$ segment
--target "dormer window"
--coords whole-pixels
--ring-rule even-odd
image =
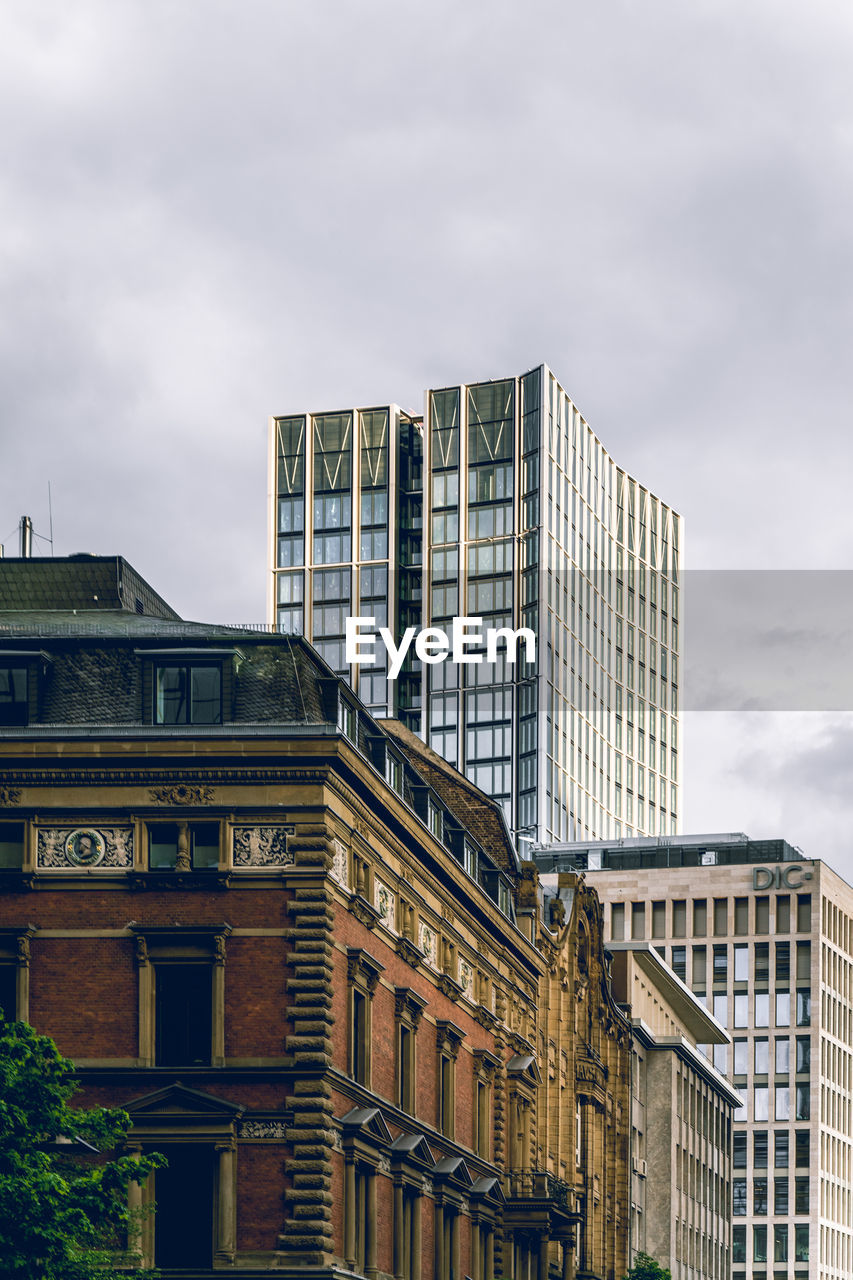
[[[356,711],[354,706],[341,697],[339,702],[338,719],[338,727],[347,739],[355,743],[356,739]]]
[[[220,724],[222,720],[222,675],[220,663],[179,662],[156,663],[154,677],[154,723],[166,725],[202,724]]]
[[[386,776],[387,780],[394,791],[401,795],[403,794],[403,767],[401,761],[394,756],[389,752],[386,756]]]
[[[29,718],[28,695],[28,669],[25,665],[4,663],[0,664],[0,726],[23,726],[28,724]]]

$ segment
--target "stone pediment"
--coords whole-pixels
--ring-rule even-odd
[[[434,1171],[436,1163],[428,1143],[423,1135],[404,1134],[397,1137],[391,1145],[390,1153],[392,1161],[407,1162],[418,1167],[423,1171],[428,1172]]]
[[[509,1059],[506,1065],[506,1069],[508,1077],[524,1081],[531,1084],[541,1084],[542,1078],[535,1057],[530,1054],[517,1055]]]
[[[453,1185],[461,1190],[470,1192],[473,1182],[465,1160],[461,1157],[445,1157],[436,1164],[433,1175],[435,1182],[442,1181]]]
[[[124,1108],[135,1122],[148,1118],[178,1117],[188,1119],[195,1117],[206,1120],[220,1120],[230,1122],[243,1114],[245,1107],[207,1093],[187,1087],[178,1082],[125,1103]]]
[[[472,1198],[477,1197],[501,1205],[505,1203],[505,1196],[499,1179],[495,1177],[481,1177],[472,1185],[470,1193]]]
[[[393,1140],[391,1132],[381,1113],[378,1108],[354,1108],[341,1119],[341,1124],[345,1134],[357,1135],[363,1139],[370,1139],[374,1144],[391,1145]]]

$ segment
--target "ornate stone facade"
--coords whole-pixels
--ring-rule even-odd
[[[127,1107],[133,1119],[132,1150],[164,1149],[171,1163],[142,1198],[179,1199],[189,1179],[208,1208],[169,1228],[168,1212],[148,1216],[139,1241],[139,1262],[212,1279],[224,1268],[294,1280],[330,1280],[344,1268],[369,1280],[564,1279],[617,1276],[624,1270],[628,1175],[626,1026],[608,991],[596,898],[580,881],[560,912],[543,903],[535,870],[519,862],[496,804],[453,771],[371,719],[298,638],[179,624],[164,644],[161,620],[128,615],[127,635],[105,638],[97,623],[53,636],[36,623],[31,649],[50,658],[52,676],[30,708],[34,732],[0,733],[6,804],[16,803],[4,845],[20,862],[0,868],[0,962],[12,972],[18,1014],[52,1035],[77,1065],[83,1100]],[[221,724],[157,726],[156,673],[178,666],[220,670]],[[94,706],[121,745],[106,759],[100,739],[79,733],[79,665],[101,680]],[[37,721],[49,695],[50,727]]]

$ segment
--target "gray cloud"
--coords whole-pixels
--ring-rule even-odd
[[[79,0],[73,5],[13,0],[0,17],[0,115],[2,119],[0,278],[5,304],[0,324],[0,537],[26,512],[47,532],[46,480],[52,480],[57,551],[123,552],[188,617],[250,620],[265,614],[266,417],[274,411],[398,400],[417,409],[425,386],[496,376],[548,360],[614,456],[685,514],[691,568],[847,568],[853,549],[849,511],[851,271],[851,14],[833,1],[758,0],[746,7],[731,0],[612,0],[604,5],[486,0],[430,3],[183,0]],[[692,748],[711,770],[714,753],[696,737]]]

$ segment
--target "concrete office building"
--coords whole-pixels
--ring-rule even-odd
[[[631,1110],[632,1148],[632,1196],[631,1259],[644,1252],[671,1270],[676,1280],[689,1276],[697,1280],[711,1280],[730,1275],[732,1147],[732,1115],[742,1099],[697,1048],[697,1043],[729,1045],[730,1036],[647,942],[611,943],[613,992],[631,1018],[633,1060]]]
[[[376,714],[395,715],[503,805],[511,828],[529,840],[610,838],[677,831],[680,517],[615,463],[545,364],[521,376],[427,391],[423,415],[405,414],[397,405],[273,418],[270,437],[270,620],[283,630],[303,632]],[[410,656],[394,682],[378,645],[375,665],[348,666],[343,638],[347,616],[373,616],[399,639],[407,626],[449,628],[454,617],[481,617],[483,628],[531,629],[537,639],[537,663],[510,662],[502,645],[494,662],[423,664]]]
[[[584,869],[605,904],[606,934],[617,944],[625,940],[648,940],[732,1033],[732,1046],[718,1045],[707,1052],[746,1101],[735,1114],[733,1141],[733,1189],[732,1280],[848,1280],[853,1271],[852,1124],[853,1068],[851,998],[853,975],[853,889],[825,864],[809,859],[784,841],[750,841],[742,833],[565,845],[535,851],[541,872]]]

